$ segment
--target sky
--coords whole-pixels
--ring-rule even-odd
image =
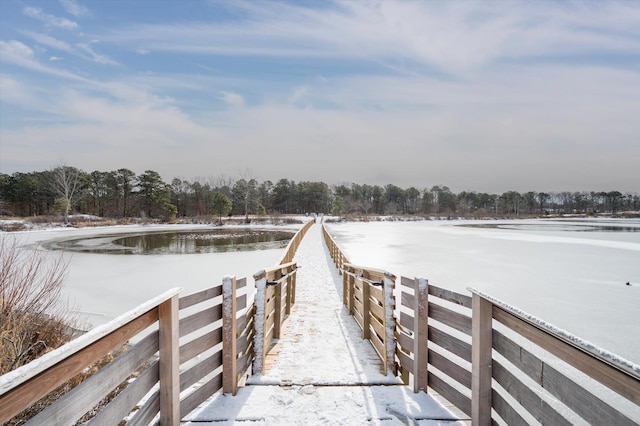
[[[330,184],[359,183],[425,188],[445,184],[455,191],[640,191],[640,1],[293,1],[45,0],[0,0],[0,173],[42,171],[64,163],[89,172],[128,168],[137,173],[155,169],[166,180],[248,176],[263,180],[323,181]]]

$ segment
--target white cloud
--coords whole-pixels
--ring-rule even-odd
[[[66,12],[76,17],[79,17],[91,15],[91,13],[87,7],[79,4],[76,0],[58,0]]]
[[[146,49],[136,49],[135,52],[141,55],[148,55],[150,52],[150,50]]]
[[[77,23],[72,21],[65,18],[60,18],[53,15],[47,14],[41,10],[43,9],[27,6],[23,8],[23,13],[27,16],[34,18],[46,23],[47,25],[61,28],[66,29],[75,29],[79,26]]]
[[[226,91],[222,91],[219,98],[229,105],[235,107],[241,107],[245,104],[243,96],[237,93]]]
[[[48,47],[67,52],[72,53],[74,50],[72,46],[68,43],[57,39],[49,35],[30,31],[24,31],[23,34],[40,44]]]
[[[54,62],[61,61],[65,58],[55,56],[51,56],[49,59],[49,61]]]
[[[85,57],[97,63],[108,65],[117,65],[117,63],[108,57],[108,56],[96,53],[88,44],[82,43],[77,43],[76,46],[80,51],[86,54]],[[97,41],[92,41],[92,43],[97,43]]]
[[[14,64],[31,70],[61,77],[66,79],[83,80],[84,79],[70,72],[49,67],[40,63],[36,57],[35,57],[33,49],[21,42],[14,40],[6,41],[0,40],[0,62],[4,62]]]
[[[509,2],[497,8],[482,2],[374,2],[337,2],[331,7],[312,9],[292,3],[233,2],[234,6],[244,10],[246,19],[229,23],[193,23],[142,25],[121,29],[104,37],[112,40],[160,51],[218,55],[329,58],[371,61],[398,70],[433,71],[467,75],[484,66],[501,61],[545,57],[556,61],[559,57],[608,52],[636,56],[640,51],[638,46],[640,9],[629,3],[615,3],[605,2],[589,5],[543,2]]]
[[[3,40],[0,40],[0,51],[2,59],[11,62],[17,62],[25,60],[30,60],[33,58],[34,54],[33,50],[28,46],[21,42],[16,40],[11,40],[7,42]]]

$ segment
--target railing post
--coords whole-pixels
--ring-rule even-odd
[[[167,425],[176,426],[180,424],[180,397],[179,362],[179,298],[177,294],[158,306],[159,321],[159,375],[160,423],[162,426]]]
[[[383,363],[384,361],[384,369],[383,374],[387,374],[389,370],[393,370],[396,348],[394,332],[395,328],[394,312],[395,308],[395,296],[393,295],[396,277],[392,274],[385,271],[383,281],[385,302],[384,300],[385,317],[384,321],[385,333],[384,341],[385,353]]]
[[[370,292],[370,284],[363,280],[362,286],[363,292],[363,316],[362,314],[363,322],[363,326],[361,335],[362,339],[370,339],[370,330],[369,332],[370,324],[371,309]]]
[[[266,293],[266,273],[264,270],[254,274],[254,277],[256,290],[255,301],[255,307],[256,309],[254,323],[255,334],[254,335],[254,350],[255,354],[253,370],[256,373],[264,374],[264,363],[266,348],[264,343],[265,335],[265,315]]]
[[[275,286],[275,302],[274,311],[275,309],[274,316],[274,326],[273,339],[280,339],[281,326],[283,318],[282,317],[282,289],[283,283],[279,281]]]
[[[223,279],[223,371],[223,393],[230,393],[235,396],[237,392],[237,366],[236,362],[237,358],[237,334],[236,330],[237,326],[236,315],[237,311],[236,304],[236,276],[225,276]]]
[[[472,296],[472,386],[471,413],[472,425],[477,426],[491,425],[491,414],[492,402],[491,398],[492,378],[492,305],[493,303],[474,293]]]
[[[414,393],[422,390],[427,392],[428,386],[428,280],[424,278],[414,278],[414,304],[414,344],[413,351],[414,355],[413,388]]]
[[[345,271],[342,278],[343,284],[343,305],[347,306],[348,308],[348,295],[349,275]]]

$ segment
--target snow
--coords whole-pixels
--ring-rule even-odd
[[[236,397],[219,393],[186,419],[194,425],[204,422],[268,424],[296,425],[311,424],[340,425],[380,424],[390,425],[413,424],[435,425],[445,423],[449,424],[457,418],[436,401],[433,397],[422,392],[414,394],[390,372],[386,376],[380,372],[382,364],[370,343],[361,338],[361,330],[342,304],[342,278],[335,268],[323,241],[320,224],[310,227],[293,260],[298,262],[296,302],[283,326],[282,336],[273,350],[278,355],[264,375],[257,374],[249,378],[247,386],[240,388]],[[260,287],[256,297],[258,311],[263,302]],[[262,364],[258,363],[254,371],[260,371]],[[259,287],[265,286],[259,280]]]
[[[355,264],[391,271],[395,275],[409,277],[428,276],[430,284],[465,294],[469,286],[500,299],[549,323],[633,363],[640,364],[640,259],[640,219],[618,220],[571,220],[447,221],[336,223],[327,224],[328,229],[347,257]],[[617,227],[636,230],[632,232],[597,231],[598,226]],[[588,232],[575,229],[593,228]],[[486,225],[482,229],[471,225]]]
[[[256,331],[254,337],[254,349],[255,357],[253,367],[253,372],[261,372],[263,367],[263,343],[264,333],[266,286],[267,280],[265,276],[255,282],[256,291],[255,298],[256,312],[254,318],[255,329]],[[261,271],[260,276],[264,276],[264,271]]]
[[[246,277],[250,280],[255,271],[277,262],[282,254],[282,249],[181,255],[120,255],[55,251],[46,253],[51,262],[60,255],[69,263],[64,282],[63,296],[68,302],[69,308],[79,319],[81,328],[90,328],[110,321],[126,310],[132,309],[170,288],[182,287],[185,295],[219,284],[225,275],[232,274],[239,278]],[[154,231],[198,230],[211,229],[211,225],[125,225],[88,228],[53,228],[35,231],[13,232],[0,232],[0,238],[16,238],[20,246],[26,249],[37,248],[46,242],[72,238]],[[298,230],[301,225],[283,226],[249,225],[254,228],[285,229]]]

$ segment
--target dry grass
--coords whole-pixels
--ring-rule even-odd
[[[8,237],[0,239],[0,341],[0,375],[25,365],[46,353],[70,341],[74,336],[74,321],[66,315],[67,310],[65,305],[61,303],[61,292],[67,265],[60,256],[50,260],[45,252],[20,249],[17,239]],[[98,371],[127,349],[123,347],[86,368],[79,374],[24,410],[5,424],[13,426],[21,425]],[[127,386],[127,380],[118,386],[95,407],[87,407],[88,413],[79,420],[77,424],[83,424]]]
[[[65,315],[64,306],[60,303],[63,280],[67,265],[60,256],[50,262],[42,252],[20,249],[15,238],[3,238],[0,242],[0,338],[2,342],[0,349],[0,374],[4,374],[33,360],[45,353],[66,343],[71,337],[68,332],[69,319]]]

